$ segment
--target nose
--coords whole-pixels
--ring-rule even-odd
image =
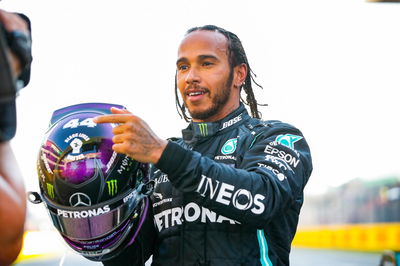
[[[197,72],[196,68],[192,67],[193,68],[190,68],[185,78],[186,83],[189,84],[196,83],[200,83],[200,77],[198,71]]]

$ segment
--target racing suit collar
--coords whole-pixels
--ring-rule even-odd
[[[234,128],[242,123],[242,121],[246,120],[249,116],[247,111],[242,102],[240,106],[234,111],[224,118],[218,121],[214,122],[190,122],[187,128],[182,130],[183,139],[186,143],[191,144],[197,141],[214,135],[221,131],[225,131]]]

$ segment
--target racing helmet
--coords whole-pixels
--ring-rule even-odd
[[[101,103],[87,103],[66,107],[54,112],[48,129],[41,145],[37,161],[37,169],[39,180],[40,193],[30,192],[29,200],[34,203],[44,202],[53,224],[69,247],[90,260],[99,261],[111,259],[134,241],[145,219],[148,209],[148,195],[153,191],[154,183],[149,177],[148,164],[140,163],[125,155],[116,153],[112,149],[112,128],[117,125],[111,123],[99,124],[93,123],[93,118],[99,115],[110,113],[110,107],[125,108],[121,106]]]

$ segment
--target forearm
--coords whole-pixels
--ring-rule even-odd
[[[0,143],[0,237],[0,245],[3,251],[0,254],[0,265],[8,265],[16,258],[20,250],[22,243],[22,238],[24,230],[25,217],[26,213],[26,203],[24,186],[22,176],[19,170],[18,165],[11,148],[9,142]]]

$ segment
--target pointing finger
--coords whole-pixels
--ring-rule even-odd
[[[103,123],[124,123],[128,121],[129,119],[129,117],[123,114],[114,114],[110,115],[103,115],[93,118],[93,122],[98,123],[96,124]]]
[[[127,110],[125,109],[121,109],[113,107],[109,110],[113,113],[109,115],[103,115],[95,117],[93,120],[96,123],[123,123],[127,122],[130,118],[131,117],[131,113]]]
[[[111,107],[110,109],[113,114],[131,114],[131,112],[130,112],[126,109],[120,109],[115,107]]]

